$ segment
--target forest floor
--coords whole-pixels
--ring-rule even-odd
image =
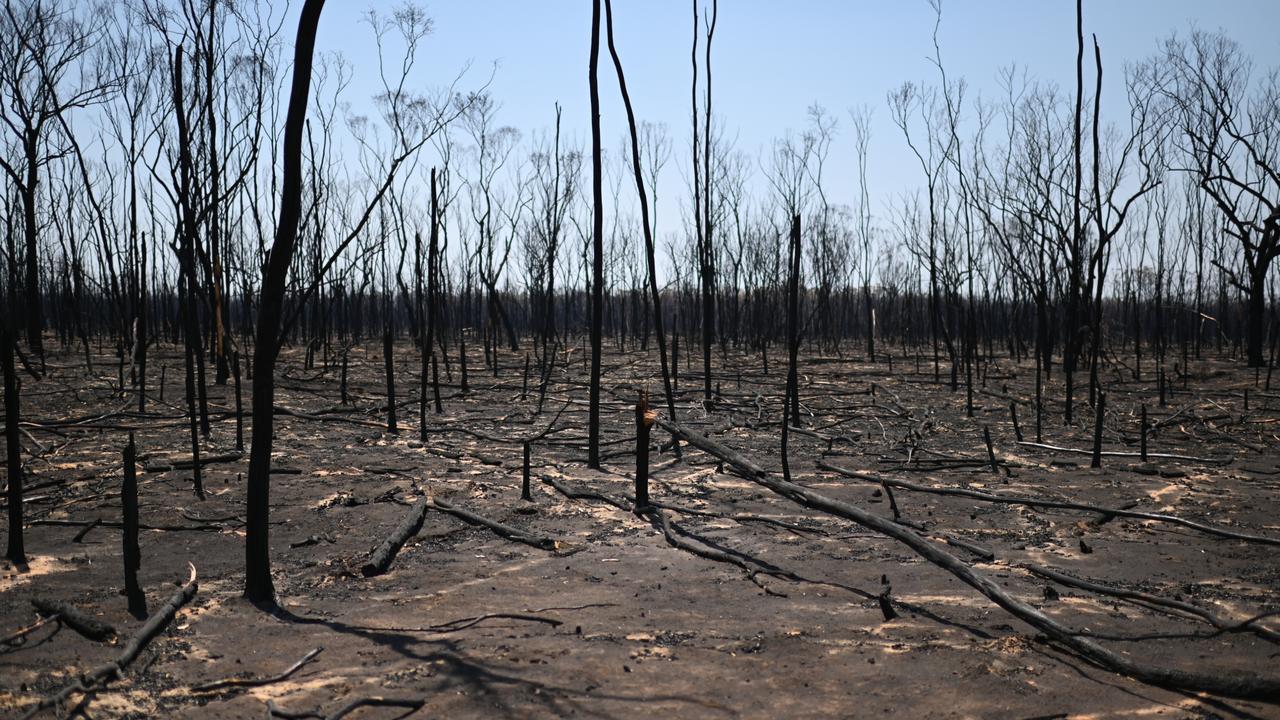
[[[522,398],[523,353],[504,352],[496,379],[473,346],[469,392],[460,391],[458,362],[440,367],[444,413],[428,415],[429,440],[418,442],[416,350],[405,341],[396,347],[400,434],[386,433],[382,346],[372,342],[350,349],[350,405],[340,406],[338,365],[304,371],[300,348],[285,349],[276,404],[298,414],[276,416],[275,467],[271,490],[271,548],[282,612],[267,613],[242,600],[246,456],[204,467],[205,501],[193,496],[190,470],[159,469],[189,456],[179,352],[167,345],[151,364],[148,415],[119,392],[114,356],[101,354],[88,375],[78,351],[51,355],[46,379],[23,378],[29,568],[0,571],[0,639],[37,620],[30,598],[68,602],[117,628],[122,643],[142,624],[125,612],[119,528],[54,522],[120,520],[121,451],[132,428],[140,456],[141,523],[142,568],[141,579],[153,611],[197,568],[199,592],[117,682],[74,702],[86,717],[262,718],[269,700],[286,711],[329,713],[362,696],[426,698],[418,717],[923,717],[956,718],[1280,717],[1280,706],[1161,690],[1097,668],[1045,637],[905,546],[853,523],[796,505],[687,446],[680,461],[654,450],[651,492],[684,542],[729,553],[755,572],[679,549],[666,541],[658,523],[594,498],[570,499],[546,481],[623,500],[632,496],[636,389],[646,387],[660,406],[661,382],[653,355],[610,347],[605,356],[602,472],[586,468],[586,375],[580,346],[558,365],[539,416],[535,377]],[[791,473],[797,483],[889,518],[890,500],[878,485],[821,469],[818,460],[925,485],[959,487],[1169,513],[1242,532],[1280,538],[1280,400],[1236,360],[1195,359],[1161,408],[1149,359],[1141,380],[1108,369],[1107,450],[1137,453],[1140,403],[1151,413],[1151,451],[1204,458],[1154,461],[1109,456],[1094,470],[1089,457],[1017,444],[1009,407],[1016,400],[1023,434],[1034,440],[1034,370],[999,359],[974,395],[975,418],[965,417],[965,395],[899,349],[873,363],[846,347],[843,359],[828,351],[801,353],[800,394],[806,434],[791,434]],[[1053,583],[1028,572],[1027,564],[1210,608],[1233,621],[1280,609],[1280,558],[1274,546],[1216,537],[1177,525],[899,490],[893,495],[905,521],[992,551],[994,559],[942,545],[1040,611],[1138,661],[1229,676],[1245,671],[1280,676],[1280,645],[1248,632],[1223,632],[1176,612]],[[782,366],[761,372],[758,354],[716,356],[717,399],[704,406],[697,361],[679,368],[679,421],[778,470]],[[0,650],[0,716],[13,717],[120,651],[53,622]],[[544,547],[519,543],[434,508],[386,574],[365,579],[359,567],[424,494],[555,543]],[[1075,427],[1063,424],[1061,374],[1045,390],[1044,443],[1090,448],[1092,419],[1083,372]],[[202,448],[206,457],[235,450],[234,386],[214,386],[210,369],[211,436]],[[324,650],[285,680],[254,687],[195,690],[213,680],[275,676],[318,647]],[[532,445],[532,502],[520,500],[522,438],[542,431],[563,407],[552,432]],[[404,709],[366,708],[359,718],[402,717]],[[896,619],[886,620],[878,600],[887,582]],[[1000,472],[989,466],[982,428],[989,427]],[[1259,623],[1280,631],[1280,617]]]

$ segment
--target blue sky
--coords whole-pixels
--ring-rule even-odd
[[[842,120],[828,170],[833,201],[850,202],[854,196],[853,146],[847,108],[862,105],[873,107],[874,117],[868,174],[876,213],[889,196],[920,185],[920,174],[888,112],[885,93],[905,81],[936,83],[937,75],[929,61],[933,12],[926,0],[836,1],[722,0],[713,55],[715,112],[740,149],[755,154],[787,130],[804,128],[808,105],[820,103]],[[589,0],[426,2],[436,26],[422,54],[415,83],[423,87],[444,84],[469,60],[475,64],[470,76],[477,85],[495,61],[499,66],[490,90],[502,105],[498,120],[525,133],[552,126],[556,101],[564,107],[564,131],[584,146],[589,142],[587,69],[591,10]],[[973,91],[998,99],[997,71],[1015,62],[1039,79],[1054,81],[1071,93],[1074,87],[1074,3],[1069,0],[944,0],[940,41],[949,76],[966,78]],[[1085,31],[1097,34],[1105,62],[1104,121],[1124,121],[1123,65],[1152,54],[1161,38],[1193,27],[1227,32],[1253,58],[1258,72],[1280,66],[1280,41],[1274,31],[1280,8],[1275,0],[1085,0]],[[615,31],[638,117],[670,126],[676,154],[671,165],[688,165],[691,2],[670,0],[615,0]],[[321,23],[318,51],[341,50],[357,69],[348,98],[358,107],[376,89],[372,33],[359,19],[370,6],[389,13],[395,3],[328,0]],[[606,54],[602,56],[602,108],[605,146],[616,149],[626,125],[622,106]],[[669,171],[662,191],[668,199],[684,195],[684,179]]]

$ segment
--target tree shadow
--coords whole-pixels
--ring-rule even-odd
[[[1087,659],[1051,642],[1028,644],[1029,649],[1047,660],[1052,660],[1089,682],[1108,687],[1135,698],[1176,711],[1187,712],[1187,708],[1158,698],[1134,688],[1125,686],[1122,681],[1137,684],[1143,690],[1159,689],[1114,673]],[[1264,720],[1264,718],[1240,707],[1232,701],[1196,692],[1169,689],[1164,690],[1211,706],[1219,712],[1241,720]]]
[[[34,642],[29,642],[30,634],[12,642],[0,644],[0,656],[6,655],[20,651],[38,648],[52,641],[62,630],[64,626],[61,622],[48,623],[53,626],[53,631],[44,635],[38,640]],[[0,662],[0,668],[13,663]],[[18,663],[17,667],[25,667],[25,664]]]
[[[448,638],[423,638],[410,633],[350,624],[338,620],[297,615],[278,606],[271,614],[283,622],[305,625],[320,625],[333,632],[356,636],[384,647],[407,659],[418,661],[432,668],[439,685],[430,691],[436,694],[449,691],[461,693],[482,704],[488,717],[525,718],[529,711],[511,702],[514,692],[522,693],[523,699],[538,705],[547,712],[560,717],[571,714],[606,719],[614,716],[583,703],[589,700],[647,705],[661,702],[681,704],[733,718],[738,714],[731,709],[705,700],[681,695],[645,693],[603,693],[533,680],[499,670],[464,651],[456,641]]]
[[[759,572],[781,579],[797,583],[819,585],[847,591],[870,603],[878,603],[879,596],[857,587],[831,580],[822,580],[806,577],[744,552],[727,546],[720,542],[701,534],[689,530],[672,520],[668,526],[683,537],[697,542],[720,553],[728,555],[759,568]],[[902,601],[894,600],[895,604],[915,614],[947,627],[958,629],[980,639],[988,640],[996,637],[981,628],[942,615],[921,605]],[[662,521],[650,512],[647,516],[654,528],[663,531]]]

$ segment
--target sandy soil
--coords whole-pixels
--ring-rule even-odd
[[[540,417],[535,392],[521,399],[523,356],[505,352],[497,379],[472,348],[470,392],[444,387],[444,415],[429,414],[430,439],[418,443],[416,351],[399,345],[400,435],[385,433],[380,348],[372,343],[350,351],[352,409],[339,407],[337,368],[302,371],[301,351],[286,351],[278,404],[322,418],[278,416],[275,466],[298,471],[272,479],[272,549],[282,613],[268,614],[242,601],[245,459],[205,467],[206,500],[193,497],[190,470],[145,472],[139,477],[142,523],[169,528],[142,532],[142,581],[154,610],[197,565],[200,592],[122,678],[79,702],[85,717],[262,718],[268,699],[287,710],[329,712],[361,696],[426,697],[415,717],[754,717],[1123,718],[1280,717],[1278,706],[1163,691],[1096,668],[1056,646],[905,546],[837,518],[804,509],[738,476],[719,471],[714,459],[690,448],[679,463],[655,452],[652,496],[695,542],[775,566],[799,579],[748,573],[671,547],[653,523],[599,501],[567,499],[542,478],[621,498],[630,495],[635,388],[661,391],[655,368],[639,352],[611,349],[606,361],[605,470],[585,468],[586,389],[580,351],[558,370]],[[793,435],[792,472],[800,483],[888,517],[888,500],[877,486],[816,469],[818,459],[921,483],[1030,494],[1171,513],[1233,529],[1280,538],[1280,402],[1256,385],[1254,373],[1226,360],[1195,361],[1186,387],[1159,408],[1153,377],[1109,376],[1107,449],[1137,451],[1137,404],[1146,403],[1155,423],[1151,451],[1232,460],[1225,464],[1108,458],[1102,469],[1089,469],[1089,458],[1016,445],[1008,401],[1033,397],[1031,369],[1002,362],[975,395],[976,417],[965,417],[965,394],[934,382],[933,371],[898,352],[893,364],[807,352],[800,372],[806,427],[832,439]],[[1009,505],[897,490],[894,497],[906,519],[993,550],[994,562],[952,550],[1049,615],[1147,663],[1230,675],[1243,670],[1280,676],[1280,646],[1250,633],[1225,633],[1178,614],[1048,583],[1020,567],[1029,561],[1085,578],[1192,602],[1236,619],[1280,609],[1280,564],[1274,547],[1216,538],[1171,525]],[[156,397],[145,417],[127,413],[108,354],[89,377],[76,353],[52,356],[46,381],[24,380],[24,418],[41,425],[78,418],[79,424],[27,428],[29,569],[0,571],[0,638],[34,621],[32,596],[70,602],[130,635],[141,624],[125,612],[119,529],[101,525],[73,543],[81,528],[47,520],[119,520],[120,452],[130,428],[151,465],[185,457],[179,355],[153,360],[152,385],[168,364],[164,404]],[[782,372],[760,373],[758,357],[731,355],[717,364],[721,398],[704,408],[694,368],[681,367],[680,420],[777,469]],[[0,652],[0,716],[13,716],[119,651],[53,623]],[[358,567],[423,493],[558,543],[553,551],[519,544],[435,510],[386,575],[364,579]],[[232,388],[209,387],[213,429],[205,454],[233,451]],[[1064,428],[1059,402],[1046,405],[1044,442],[1080,448],[1090,444],[1088,420]],[[555,431],[533,446],[533,503],[520,501],[521,437],[540,431],[569,399]],[[199,693],[191,688],[218,679],[274,676],[317,647],[324,650],[287,681]],[[876,598],[887,580],[898,618],[885,622]],[[1002,472],[987,468],[982,427],[990,427]],[[359,718],[401,717],[403,710],[370,707]],[[1034,435],[1034,409],[1019,407],[1022,430]],[[447,624],[492,613],[524,615]],[[1047,394],[1062,397],[1056,376]]]

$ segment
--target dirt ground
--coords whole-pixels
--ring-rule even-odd
[[[398,345],[399,435],[386,433],[380,345],[371,342],[350,350],[351,407],[339,404],[337,366],[303,371],[302,350],[286,349],[276,402],[300,415],[278,415],[274,466],[271,503],[273,570],[283,612],[268,614],[242,600],[245,457],[204,467],[205,501],[193,496],[190,470],[153,470],[140,474],[141,522],[154,528],[141,533],[142,582],[154,611],[196,567],[199,592],[118,681],[74,703],[85,717],[262,718],[269,700],[284,710],[331,713],[352,699],[371,696],[426,698],[414,717],[732,717],[1129,718],[1280,717],[1278,706],[1160,690],[1102,670],[1067,652],[903,545],[844,520],[803,508],[735,474],[719,471],[715,459],[689,447],[680,461],[654,451],[651,493],[691,542],[780,570],[756,574],[670,546],[655,523],[595,499],[570,499],[543,480],[622,499],[632,494],[635,388],[662,395],[656,365],[638,350],[610,348],[605,362],[604,472],[585,468],[586,375],[579,349],[558,366],[540,416],[534,387],[522,398],[523,353],[504,352],[496,379],[473,343],[469,392],[460,392],[456,357],[426,444],[418,442],[416,349]],[[1151,412],[1151,451],[1230,462],[1106,458],[1102,469],[1089,468],[1089,457],[1017,444],[1008,404],[1017,398],[1022,432],[1034,437],[1033,370],[1001,360],[975,393],[976,417],[966,418],[965,399],[901,349],[872,363],[849,351],[803,353],[800,386],[806,434],[792,436],[791,469],[796,482],[888,517],[889,500],[878,486],[816,468],[817,460],[924,484],[1043,496],[1172,514],[1244,532],[1280,538],[1280,401],[1236,361],[1204,359],[1160,408],[1150,360],[1142,379],[1108,370],[1107,450],[1137,451],[1139,403]],[[152,403],[143,417],[119,391],[113,357],[102,353],[89,376],[77,351],[51,356],[46,380],[23,379],[29,569],[0,571],[0,638],[36,621],[31,597],[69,602],[117,628],[122,641],[97,644],[54,622],[0,650],[0,716],[13,717],[119,652],[119,644],[142,624],[125,612],[120,529],[59,524],[50,521],[120,520],[121,451],[132,428],[146,466],[189,458],[178,352],[169,346],[151,365]],[[905,520],[992,550],[994,561],[949,548],[1042,612],[1144,663],[1229,675],[1245,671],[1280,677],[1280,646],[1250,632],[1222,632],[1181,614],[1046,582],[1022,567],[1030,562],[1087,579],[1194,603],[1236,620],[1280,609],[1280,563],[1274,546],[1218,538],[1174,525],[899,490],[893,494]],[[681,366],[679,420],[778,470],[782,368],[763,375],[757,354],[717,359],[718,400],[704,407],[697,367]],[[550,550],[515,542],[434,509],[386,575],[365,579],[358,568],[424,493],[556,543]],[[1092,411],[1081,402],[1075,428],[1062,425],[1060,374],[1046,388],[1044,443],[1088,448]],[[209,455],[234,451],[233,389],[211,384]],[[221,679],[274,677],[317,647],[324,650],[283,682],[202,692],[193,687]],[[521,438],[541,431],[564,406],[554,431],[532,446],[533,502],[520,500]],[[898,617],[886,622],[877,598],[887,582]],[[401,718],[405,710],[367,707],[359,718]],[[989,427],[1000,472],[988,466],[982,427]]]

